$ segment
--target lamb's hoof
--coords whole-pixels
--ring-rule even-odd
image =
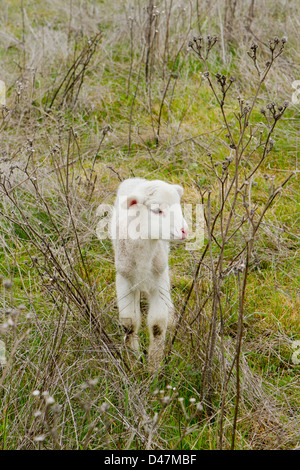
[[[139,362],[141,357],[141,353],[139,348],[139,344],[137,340],[130,335],[130,336],[126,335],[124,338],[124,344],[128,359],[131,367],[135,367],[135,365]]]
[[[149,355],[148,360],[148,371],[150,375],[156,375],[158,374],[160,370],[162,365],[163,355],[164,354],[159,351],[155,351],[155,352]]]
[[[138,340],[137,335],[131,334],[127,335],[125,335],[124,340],[125,346],[131,350],[131,351],[137,355],[140,355],[139,345],[139,341]]]

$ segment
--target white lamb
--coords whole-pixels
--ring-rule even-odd
[[[139,178],[132,178],[122,182],[119,187],[111,221],[111,231],[115,253],[116,283],[120,322],[125,332],[125,342],[135,353],[139,355],[139,346],[138,331],[141,323],[140,306],[140,294],[145,294],[149,301],[148,324],[150,335],[150,341],[148,353],[149,366],[151,370],[156,370],[162,360],[167,326],[174,322],[173,304],[171,300],[168,259],[169,241],[185,240],[188,233],[188,227],[181,210],[180,201],[183,191],[182,186],[170,184],[159,180],[150,181]]]

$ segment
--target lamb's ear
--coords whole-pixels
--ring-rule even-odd
[[[141,194],[135,193],[137,194],[132,194],[124,198],[124,200],[121,204],[124,209],[128,209],[132,206],[139,204],[143,204],[145,199]]]
[[[174,185],[176,190],[177,190],[178,193],[181,199],[182,196],[184,191],[182,187],[183,186],[178,185]]]

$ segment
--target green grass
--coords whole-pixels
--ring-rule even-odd
[[[44,204],[37,199],[32,185],[21,185],[14,193],[30,223],[40,236],[45,236],[68,273],[69,278],[88,299],[91,310],[110,337],[115,347],[131,366],[130,374],[121,373],[117,362],[110,362],[107,352],[78,306],[53,287],[54,265],[38,251],[19,213],[14,216],[12,209],[4,200],[0,202],[0,210],[19,221],[0,220],[0,316],[2,324],[12,317],[10,310],[22,306],[16,324],[0,332],[12,361],[0,389],[0,449],[55,447],[55,438],[51,432],[56,425],[62,448],[117,449],[145,449],[156,412],[159,420],[152,437],[152,449],[217,449],[223,388],[221,359],[215,358],[214,418],[210,420],[205,402],[201,412],[193,414],[202,397],[204,348],[208,337],[211,307],[210,300],[201,314],[197,313],[211,286],[210,271],[203,266],[185,312],[184,321],[167,362],[155,380],[148,375],[146,356],[137,365],[123,348],[123,334],[119,325],[114,283],[115,273],[111,240],[99,241],[96,236],[96,208],[101,202],[112,203],[121,177],[137,176],[163,179],[184,185],[184,202],[201,202],[195,182],[211,190],[213,210],[217,205],[218,183],[209,165],[208,150],[216,162],[222,162],[228,154],[221,113],[205,81],[199,86],[204,67],[194,55],[183,53],[174,65],[174,50],[166,63],[166,79],[162,77],[162,52],[157,51],[151,82],[151,103],[144,79],[144,63],[139,76],[141,31],[135,28],[134,61],[128,95],[127,90],[131,57],[128,30],[105,12],[109,2],[97,3],[98,20],[88,13],[88,22],[82,25],[76,1],[70,28],[70,9],[58,1],[59,8],[39,2],[25,4],[27,18],[23,32],[19,2],[10,1],[7,12],[8,22],[1,18],[2,27],[20,41],[0,48],[8,89],[7,103],[13,114],[2,130],[10,156],[21,165],[28,156],[27,138],[33,139],[34,163],[41,165],[39,187],[52,215],[52,221]],[[300,338],[299,291],[299,181],[296,173],[269,210],[255,246],[257,262],[251,261],[245,303],[242,377],[245,382],[238,424],[236,448],[295,448],[299,441],[294,422],[300,408],[299,365],[292,363],[292,342]],[[296,167],[298,159],[298,109],[290,106],[275,132],[275,147],[257,173],[254,200],[261,211],[271,184],[279,185]],[[103,38],[88,68],[77,104],[73,109],[66,106],[45,114],[47,103],[72,62],[74,56],[98,28],[101,11]],[[225,107],[229,122],[234,122],[240,94],[250,100],[256,84],[242,65],[248,45],[233,42],[227,47],[228,59],[224,64],[220,47],[211,55],[211,76],[217,72],[238,78]],[[177,311],[181,311],[190,288],[201,252],[188,252],[184,247],[172,246],[170,252],[172,292]],[[237,331],[238,301],[237,279],[230,275],[223,283],[222,296],[227,299],[223,313],[225,354],[230,364]],[[281,103],[290,91],[287,83],[282,90],[272,78],[263,88],[253,116],[254,125],[263,121],[260,108],[271,100],[276,86],[276,102]],[[86,270],[83,265],[62,190],[62,181],[66,182],[65,167],[58,173],[53,167],[65,163],[68,150],[70,161],[80,158],[70,169],[70,202]],[[54,39],[59,32],[69,49],[66,55],[46,42],[39,64],[30,45],[39,46],[30,28],[37,34],[48,28]],[[236,373],[234,369],[227,397],[224,424],[224,447],[229,449],[234,411]],[[45,419],[45,399],[32,396],[33,390],[48,391],[60,408],[51,408]],[[155,141],[161,102],[169,73],[174,70],[178,73],[172,78],[163,104],[159,146]],[[225,248],[224,257],[227,264],[238,252],[243,237],[237,236]],[[25,60],[37,66],[34,88],[30,88],[29,68],[23,68],[22,34],[25,38]],[[85,184],[95,154],[96,187],[90,199]],[[20,76],[26,86],[18,105],[15,100],[15,82]],[[146,322],[144,317],[141,333],[142,350],[149,344]],[[265,398],[277,413],[274,419],[262,407]],[[262,155],[258,150],[245,168],[246,174]],[[109,124],[112,128],[98,150],[104,127]],[[180,31],[174,28],[171,35],[176,45],[181,40]],[[62,251],[61,236],[67,245],[71,266]],[[297,61],[291,46],[287,53],[290,61]],[[70,127],[78,134],[68,145]],[[12,280],[14,289],[3,288],[7,278]],[[46,438],[41,445],[33,438],[44,434]],[[129,124],[131,118],[131,145],[129,149]],[[55,145],[60,145],[56,154],[51,153]],[[170,394],[169,403],[162,399]],[[278,68],[278,81],[283,76]],[[182,410],[181,397],[187,414]],[[94,385],[88,381],[98,378]],[[213,255],[218,251],[214,244]]]

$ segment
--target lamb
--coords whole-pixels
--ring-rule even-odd
[[[139,340],[138,333],[141,322],[140,305],[141,294],[147,295],[149,306],[147,320],[150,336],[148,355],[149,368],[153,371],[158,369],[163,356],[167,327],[174,324],[174,311],[171,299],[168,257],[170,241],[184,241],[188,234],[188,227],[181,210],[180,201],[184,190],[181,186],[158,180],[152,181],[140,178],[132,178],[124,181],[119,186],[111,220],[111,233],[115,255],[116,279],[116,287],[120,321],[125,333],[125,343],[138,357],[139,353]]]

